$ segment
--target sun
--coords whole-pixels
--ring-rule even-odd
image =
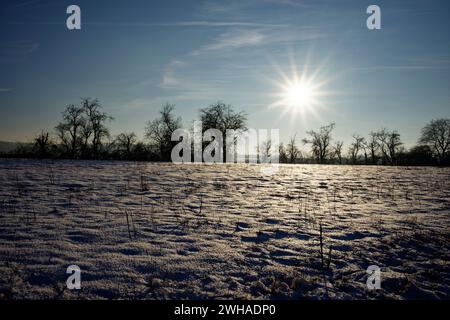
[[[288,107],[293,108],[307,108],[311,106],[315,101],[318,95],[316,88],[312,85],[308,83],[303,83],[297,80],[296,82],[288,84],[284,89],[282,94],[285,101]]]
[[[270,106],[284,109],[283,113],[288,113],[295,114],[299,113],[304,115],[308,112],[314,112],[318,110],[314,110],[320,107],[321,103],[320,99],[323,94],[321,87],[321,83],[315,82],[313,77],[305,77],[307,76],[299,77],[295,74],[291,79],[285,78],[284,82],[277,84],[279,90],[275,95],[277,100]]]
[[[293,124],[298,116],[305,121],[310,116],[319,118],[328,111],[330,100],[330,96],[334,96],[336,92],[330,90],[330,83],[336,79],[339,75],[328,76],[323,72],[324,63],[315,64],[311,64],[307,61],[302,64],[298,64],[291,58],[290,72],[286,72],[285,68],[274,65],[275,70],[279,75],[278,79],[273,77],[273,75],[266,77],[274,86],[275,90],[268,94],[272,99],[271,103],[268,105],[268,109],[274,109],[278,111],[280,121],[287,116]]]
[[[304,120],[310,115],[314,117],[320,117],[327,109],[325,101],[327,96],[331,94],[325,87],[329,80],[327,79],[321,79],[315,74],[308,74],[305,69],[301,71],[293,72],[290,77],[285,74],[282,74],[282,79],[272,81],[278,89],[277,92],[273,92],[271,95],[275,100],[267,107],[270,109],[278,109],[280,112],[279,116],[281,120],[287,114],[293,123],[298,115]]]

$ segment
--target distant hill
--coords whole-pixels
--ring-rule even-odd
[[[5,153],[13,151],[18,147],[21,146],[29,146],[33,145],[31,143],[27,143],[13,142],[0,141],[0,153]]]

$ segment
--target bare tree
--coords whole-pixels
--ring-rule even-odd
[[[258,154],[259,162],[268,163],[268,162],[271,163],[271,159],[272,155],[271,153],[272,147],[272,141],[273,140],[269,139],[265,141],[264,141],[259,145],[258,146],[258,151],[257,149]]]
[[[102,144],[102,139],[109,136],[109,131],[105,124],[107,120],[114,119],[101,111],[101,105],[97,99],[82,99],[81,106],[69,105],[63,113],[63,121],[58,124],[55,129],[58,137],[67,154],[73,158],[84,157],[88,157],[92,156],[96,158],[99,156],[100,148]]]
[[[209,129],[216,129],[222,132],[224,138],[227,130],[240,130],[244,131],[247,130],[246,122],[248,118],[244,112],[238,112],[234,111],[234,107],[230,105],[227,105],[220,101],[200,110],[200,119],[202,123],[203,128],[202,129],[203,132]],[[222,156],[225,162],[226,152],[226,140],[224,140]]]
[[[98,158],[102,144],[102,139],[109,136],[109,130],[104,123],[109,120],[113,120],[113,118],[105,113],[101,111],[102,107],[98,100],[98,99],[91,100],[91,99],[86,98],[82,100],[82,106],[86,115],[86,121],[83,127],[84,148],[87,149],[90,136],[91,138],[92,154],[94,158]]]
[[[123,133],[119,134],[116,138],[116,144],[119,152],[124,155],[126,159],[130,160],[132,155],[133,147],[136,143],[137,141],[136,134],[133,132],[129,133]]]
[[[173,113],[175,106],[172,104],[166,103],[160,111],[160,118],[148,122],[145,133],[146,138],[150,140],[150,143],[154,145],[158,149],[160,156],[161,160],[167,161],[170,160],[171,152],[172,148],[174,144],[171,140],[172,133],[177,129],[181,128],[181,117],[176,117]]]
[[[376,132],[372,132],[369,134],[369,138],[366,142],[365,145],[366,149],[370,151],[371,164],[375,165],[377,162],[377,153],[379,149],[379,144],[377,140],[377,134]]]
[[[287,153],[286,148],[285,148],[283,143],[280,143],[279,148],[279,162],[282,163],[287,163],[288,161],[288,157]]]
[[[296,162],[300,156],[300,151],[296,145],[296,135],[292,136],[294,137],[291,137],[289,142],[286,147],[286,154],[288,162],[292,164],[296,163]]]
[[[246,124],[246,114],[242,112],[235,112],[233,106],[224,104],[224,103],[219,101],[215,104],[213,104],[206,108],[200,109],[200,118],[202,122],[203,126],[203,132],[211,128],[220,130],[225,136],[226,130],[230,129],[239,130],[243,130],[247,129]]]
[[[89,144],[90,140],[93,130],[91,125],[88,119],[84,115],[82,119],[82,122],[80,128],[80,150],[79,150],[81,158],[88,158],[90,154],[90,149],[89,151],[90,146]]]
[[[364,164],[368,165],[368,155],[367,150],[368,152],[367,143],[367,142],[364,138],[364,141],[362,145],[362,150],[364,154]]]
[[[385,129],[381,129],[381,130],[377,132],[377,138],[384,161],[389,164],[395,165],[397,161],[397,156],[403,143],[401,142],[400,135],[397,131],[389,131]]]
[[[50,153],[50,148],[52,143],[48,132],[41,131],[41,133],[37,135],[34,139],[34,147],[36,150],[37,155],[42,158],[46,157],[51,154]]]
[[[388,138],[388,142],[387,147],[388,145],[389,155],[390,161],[392,165],[397,164],[397,158],[398,154],[402,151],[402,147],[403,143],[400,138],[400,134],[396,131],[393,131],[389,133]]]
[[[313,155],[319,163],[324,163],[329,155],[330,153],[330,146],[332,138],[331,133],[335,126],[335,122],[328,125],[321,127],[318,132],[311,130],[306,133],[310,136],[309,140],[308,138],[303,139],[303,144],[311,144],[311,151]]]
[[[336,142],[333,147],[333,156],[337,158],[340,165],[341,163],[342,165],[342,157],[343,141],[336,141]]]
[[[354,141],[350,146],[349,150],[349,154],[351,159],[352,164],[356,164],[358,160],[359,153],[364,147],[365,142],[365,138],[357,134],[353,134],[353,137]]]
[[[67,153],[73,158],[77,158],[79,155],[79,151],[82,141],[81,129],[84,124],[86,120],[83,116],[84,110],[82,107],[77,107],[74,105],[69,105],[63,113],[63,121],[58,124],[55,129],[60,140]]]
[[[413,164],[414,165],[427,165],[434,164],[436,160],[431,147],[427,145],[417,145],[410,149],[408,153],[409,163]]]
[[[431,148],[434,154],[437,157],[439,165],[444,162],[448,154],[450,147],[450,119],[436,119],[431,121],[422,129],[421,136],[418,142],[427,145]]]

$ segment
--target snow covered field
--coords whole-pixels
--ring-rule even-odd
[[[450,169],[353,166],[282,165],[280,171],[272,176],[262,176],[259,165],[183,165],[116,162],[0,160],[0,297],[10,299],[54,299],[102,298],[109,299],[192,299],[215,298],[295,299],[302,298],[363,299],[389,298],[400,299],[433,298],[450,298]],[[81,290],[65,290],[67,266],[75,264],[81,268]],[[371,264],[381,267],[381,289],[370,291],[366,287],[367,269]]]

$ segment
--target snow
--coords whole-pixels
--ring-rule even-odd
[[[58,161],[0,160],[0,297],[8,299],[251,299],[424,299],[450,299],[450,168],[414,167],[281,165],[279,172],[271,176],[262,173],[260,165],[238,164],[216,165],[90,161]],[[81,290],[66,290],[66,267],[77,264],[81,269]],[[366,268],[375,264],[381,268],[381,290],[368,290]],[[320,225],[322,229],[323,256],[320,253]]]

